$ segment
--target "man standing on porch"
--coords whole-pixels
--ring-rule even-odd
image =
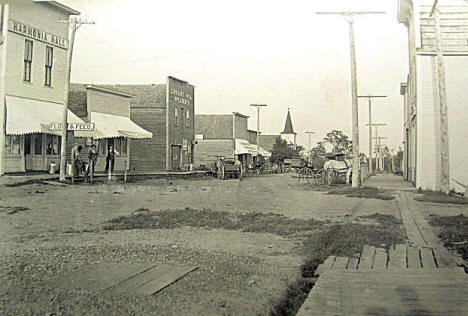
[[[114,171],[114,167],[115,157],[116,155],[119,156],[119,154],[113,147],[113,145],[110,145],[108,149],[106,157],[106,161],[105,172],[107,173],[109,169],[109,163],[111,172],[112,174]]]

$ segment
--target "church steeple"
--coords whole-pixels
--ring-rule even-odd
[[[281,135],[294,135],[294,145],[296,145],[296,137],[297,133],[294,130],[291,118],[290,112],[290,108],[288,108],[288,111],[287,115],[284,129],[281,133]]]

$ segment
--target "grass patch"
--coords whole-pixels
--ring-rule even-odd
[[[109,221],[104,224],[104,230],[122,230],[145,229],[171,229],[186,226],[195,227],[220,228],[234,230],[240,230],[244,232],[272,233],[282,236],[287,236],[299,232],[310,231],[322,223],[313,219],[307,220],[295,219],[289,218],[279,214],[269,213],[251,213],[235,214],[224,211],[216,211],[208,209],[196,209],[186,208],[184,209],[153,211],[146,209],[139,209],[129,216],[120,216]]]
[[[393,224],[394,225],[401,225],[403,224],[402,221],[394,216],[390,215],[375,213],[371,215],[364,215],[359,217],[363,218],[370,219],[374,220],[380,224],[385,225]]]
[[[361,246],[366,245],[389,248],[392,244],[405,243],[405,233],[400,221],[391,215],[373,214],[365,217],[375,220],[378,224],[374,225],[352,224],[329,224],[311,219],[307,220],[290,218],[279,214],[267,213],[247,213],[237,214],[224,211],[215,211],[208,209],[192,209],[188,208],[172,210],[154,211],[144,208],[135,211],[132,215],[118,217],[103,224],[105,230],[152,229],[170,229],[184,226],[228,229],[259,233],[271,233],[286,237],[292,237],[296,233],[303,232],[302,251],[305,257],[305,262],[301,267],[301,277],[289,285],[281,299],[273,304],[271,315],[296,315],[314,284],[313,278],[316,268],[328,257],[332,255],[341,256],[353,256],[360,252]]]
[[[373,187],[369,187],[353,188],[348,186],[343,188],[333,189],[326,194],[335,195],[343,195],[347,197],[366,198],[373,199],[388,200],[392,200],[396,198],[382,190]]]
[[[305,263],[301,267],[301,272],[302,278],[291,284],[286,291],[283,299],[274,306],[271,315],[296,315],[298,311],[307,297],[314,284],[311,279],[314,275],[317,268],[325,259],[332,255],[354,257],[361,249],[363,245],[367,245],[388,248],[392,245],[406,242],[405,232],[399,221],[394,216],[374,214],[367,217],[375,219],[381,224],[377,225],[345,224],[336,224],[328,226],[324,226],[324,229],[317,230],[306,238],[302,244],[306,259]]]
[[[14,207],[8,206],[0,206],[0,212],[6,212],[7,215],[11,215],[20,212],[28,211],[31,209],[27,207],[18,206]]]
[[[463,259],[468,260],[468,217],[461,214],[457,216],[433,216],[429,222],[431,225],[439,227],[439,231],[438,235],[441,239],[445,247],[455,250],[462,255]]]
[[[415,197],[414,200],[421,202],[439,203],[444,204],[468,205],[468,199],[450,194],[448,195],[444,194],[440,192],[435,192],[423,191],[420,195]]]

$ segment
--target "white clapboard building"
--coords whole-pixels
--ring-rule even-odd
[[[0,176],[4,173],[47,170],[47,166],[54,161],[58,166],[61,143],[60,130],[49,129],[51,123],[62,121],[64,93],[66,74],[67,52],[69,48],[68,33],[68,24],[58,22],[68,20],[71,15],[78,15],[79,12],[55,1],[23,0],[21,1],[8,1],[0,7],[0,122],[3,122],[0,137]],[[69,123],[83,123],[83,121],[69,111]]]
[[[429,15],[434,1],[399,0],[398,21],[406,26],[408,31],[409,67],[409,73],[406,82],[402,83],[400,91],[404,98],[405,113],[404,120],[405,139],[404,156],[404,175],[407,180],[413,182],[415,186],[424,190],[430,190],[437,191],[441,190],[441,133],[437,67],[435,24],[434,17]],[[467,162],[468,152],[468,78],[468,3],[462,0],[456,1],[445,0],[439,2],[445,72],[448,115],[448,128],[450,175],[450,188],[459,192],[464,192],[464,187],[460,184],[468,185],[468,166]]]

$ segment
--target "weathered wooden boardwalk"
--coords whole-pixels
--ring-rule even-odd
[[[297,315],[468,315],[468,276],[463,269],[458,267],[454,259],[444,253],[440,254],[439,250],[426,247],[413,247],[408,245],[400,244],[388,250],[374,247],[364,246],[359,256],[351,258],[330,256],[323,264],[319,266],[316,272],[320,277]]]

